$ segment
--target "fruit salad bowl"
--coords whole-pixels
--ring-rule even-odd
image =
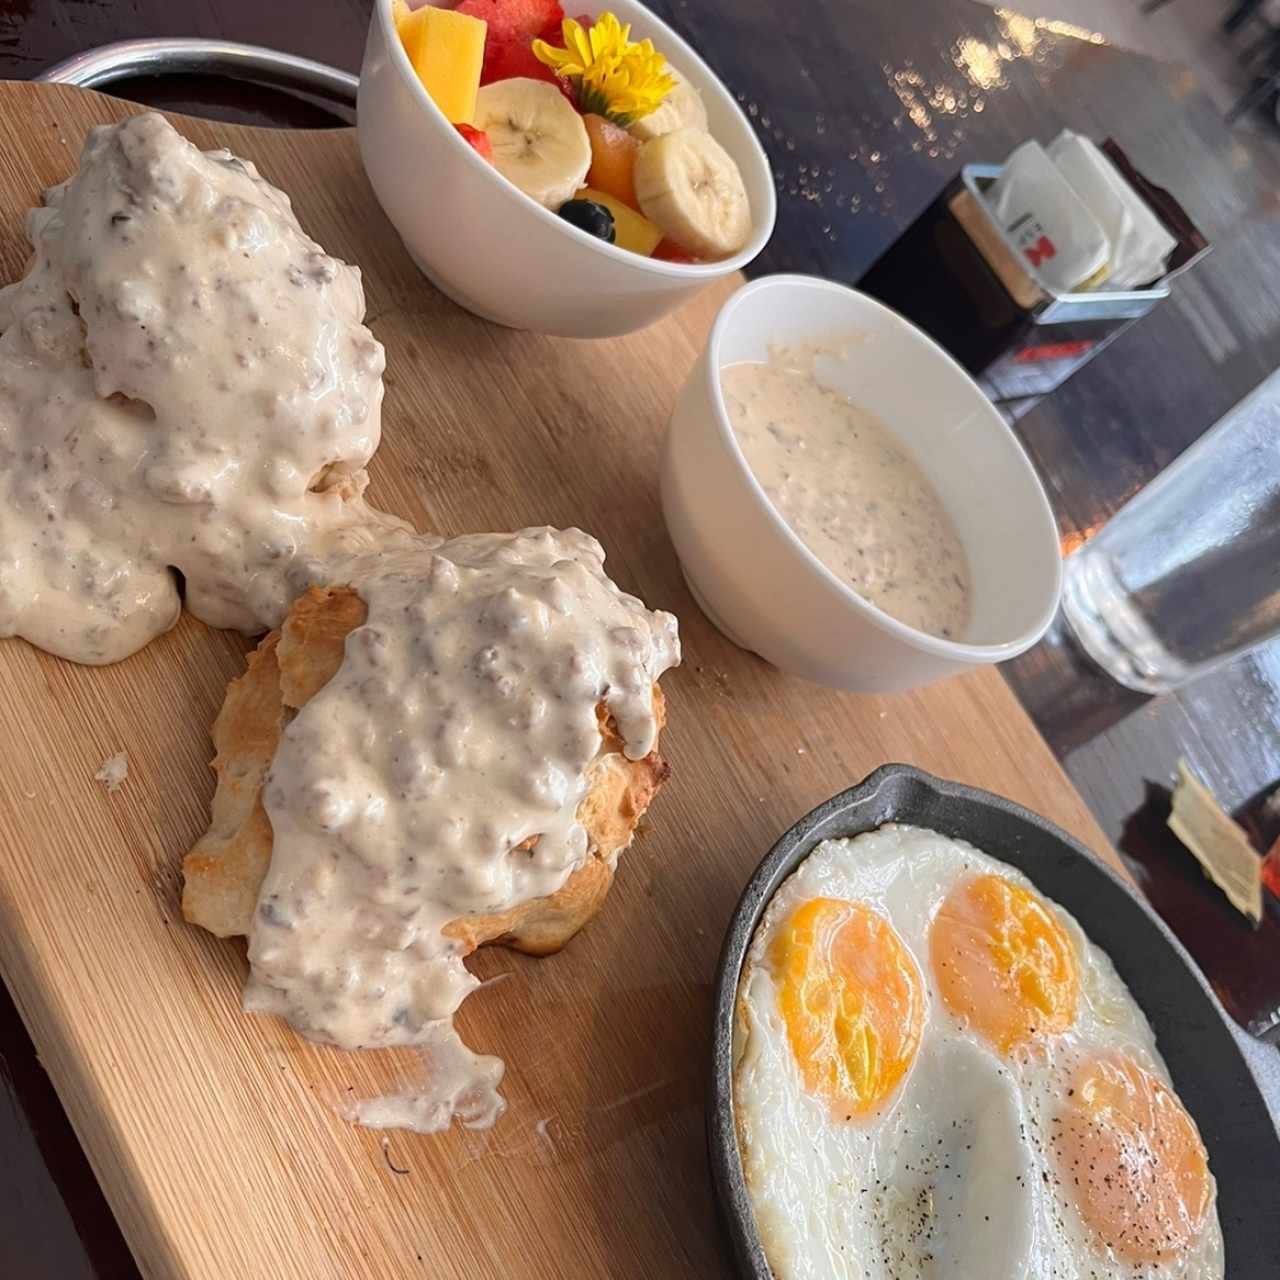
[[[661,318],[709,283],[739,270],[761,251],[773,230],[776,210],[775,188],[767,159],[747,119],[721,83],[685,41],[635,0],[609,0],[601,6],[632,27],[633,40],[651,39],[676,75],[702,99],[707,130],[737,167],[750,210],[742,247],[714,261],[675,261],[643,254],[604,240],[509,182],[449,117],[425,87],[398,33],[391,0],[375,0],[359,85],[358,130],[362,160],[375,194],[417,265],[433,284],[462,306],[485,319],[511,327],[576,338],[610,337],[638,330]]]

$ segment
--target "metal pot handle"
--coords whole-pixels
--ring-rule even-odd
[[[317,61],[255,45],[204,38],[149,38],[113,42],[71,57],[44,70],[35,79],[95,88],[129,76],[186,73],[213,74],[316,95],[351,109],[355,106],[359,77]]]

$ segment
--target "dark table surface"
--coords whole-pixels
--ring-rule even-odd
[[[1187,71],[1110,47],[1090,34],[952,0],[811,0],[786,6],[770,0],[656,0],[653,6],[701,50],[749,112],[773,161],[780,194],[778,232],[752,271],[800,270],[852,283],[966,161],[997,161],[1028,136],[1047,140],[1065,125],[1095,137],[1114,136],[1148,177],[1175,192],[1215,248],[1180,284],[1174,296],[1016,425],[1047,483],[1068,551],[1098,527],[1122,503],[1280,363],[1280,162],[1280,142],[1250,131],[1228,132]],[[1082,660],[1059,630],[1005,673],[1158,908],[1186,932],[1208,974],[1228,995],[1242,927],[1209,896],[1198,872],[1163,832],[1167,785],[1184,755],[1227,806],[1254,819],[1259,839],[1273,834],[1256,801],[1280,782],[1280,642],[1273,643],[1170,696],[1151,700],[1119,690]],[[0,992],[0,1275],[42,1280],[137,1276],[131,1258],[12,1005]],[[0,0],[0,75],[30,78],[58,59],[108,41],[137,36],[217,36],[269,45],[358,71],[371,0]],[[248,122],[304,127],[334,123],[316,106],[204,77],[128,81],[112,91],[160,106]],[[1273,901],[1265,935],[1247,939],[1251,963],[1280,966],[1280,916]]]

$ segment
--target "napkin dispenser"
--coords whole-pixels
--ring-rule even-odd
[[[1139,175],[1121,148],[1108,138],[1100,147],[1144,200],[1176,243],[1162,275],[1144,288],[1113,290],[1106,287],[1074,292],[1054,290],[994,216],[985,195],[1002,173],[1002,165],[968,164],[858,282],[858,288],[888,304],[932,336],[968,370],[1007,417],[1015,419],[1056,388],[1170,294],[1169,282],[1204,256],[1211,246],[1173,196]]]

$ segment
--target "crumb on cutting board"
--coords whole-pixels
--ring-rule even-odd
[[[94,776],[95,780],[104,783],[107,793],[115,793],[120,789],[128,775],[128,758],[126,752],[122,751],[105,760]]]

